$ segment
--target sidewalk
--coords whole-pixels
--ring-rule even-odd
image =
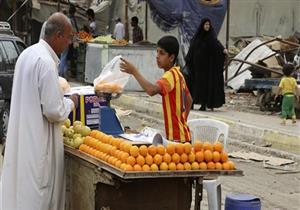
[[[280,124],[281,120],[278,116],[270,115],[264,115],[242,112],[231,110],[225,107],[220,108],[213,111],[198,111],[199,106],[195,106],[195,110],[192,110],[189,116],[189,119],[208,117],[224,121],[230,125],[230,130],[229,134],[231,138],[237,139],[243,142],[253,144],[254,141],[260,140],[260,143],[255,142],[255,145],[264,145],[271,144],[273,148],[292,152],[295,154],[300,155],[300,121],[298,120],[296,124],[292,124],[289,120],[286,126]],[[139,112],[145,113],[157,118],[163,119],[161,101],[161,97],[158,95],[150,97],[143,92],[125,92],[121,97],[115,100],[112,100],[112,104],[116,105]]]

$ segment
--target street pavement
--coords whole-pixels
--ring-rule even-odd
[[[292,124],[289,120],[286,126],[280,125],[281,119],[276,115],[266,115],[254,113],[237,111],[223,107],[216,109],[213,111],[199,111],[199,106],[195,106],[195,109],[190,112],[189,119],[202,118],[211,118],[223,121],[230,125],[229,135],[230,141],[240,145],[244,145],[244,147],[264,153],[266,152],[273,155],[290,158],[296,160],[300,160],[300,120],[298,120],[296,124]],[[145,92],[124,92],[118,99],[112,100],[112,104],[127,109],[133,110],[139,113],[143,113],[152,117],[162,119],[163,117],[162,113],[161,96],[158,95],[150,97]]]

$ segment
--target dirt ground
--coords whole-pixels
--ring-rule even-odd
[[[262,162],[247,161],[235,159],[231,159],[236,163],[238,169],[240,169],[244,172],[244,176],[240,177],[224,176],[220,177],[220,181],[222,185],[222,209],[224,209],[224,204],[226,195],[231,194],[251,194],[261,198],[262,210],[298,210],[300,205],[300,171],[299,163],[287,166],[296,170],[296,173],[288,174],[279,174],[284,171],[264,168]],[[131,115],[121,117],[122,126],[128,126],[133,129],[140,130],[145,126],[149,126],[163,131],[163,125],[161,120],[153,120],[145,119],[134,113],[130,114]],[[204,190],[203,201],[200,209],[208,209],[207,204],[206,193]],[[228,152],[239,151],[240,148],[229,145],[228,148]],[[253,103],[253,97],[240,99],[244,101],[249,101],[249,103]]]

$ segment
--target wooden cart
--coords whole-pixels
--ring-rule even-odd
[[[202,199],[202,183],[203,179],[213,176],[227,175],[242,176],[243,172],[240,170],[227,170],[183,171],[168,171],[146,172],[124,172],[104,162],[75,149],[65,146],[65,152],[67,179],[67,199],[66,204],[67,210],[136,210],[190,210],[193,195],[195,202],[195,210],[200,209],[200,203]],[[195,185],[195,192],[192,196],[192,186]]]

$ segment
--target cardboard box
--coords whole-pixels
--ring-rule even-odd
[[[75,121],[80,121],[85,125],[91,128],[92,129],[98,129],[99,125],[99,112],[100,108],[99,99],[95,94],[94,92],[94,88],[91,86],[83,86],[81,87],[77,87],[73,88],[72,87],[70,92],[66,94],[66,96],[70,96],[70,95],[75,93],[79,94],[79,100],[77,109],[72,111],[69,116],[72,124]]]

